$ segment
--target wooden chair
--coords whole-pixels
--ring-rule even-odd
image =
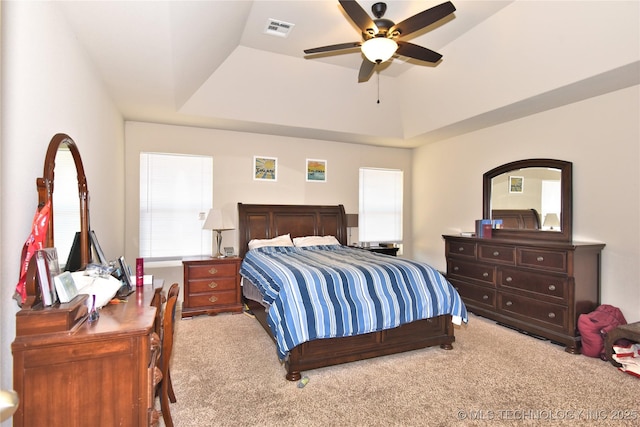
[[[171,403],[175,403],[176,399],[172,384],[171,376],[170,374],[170,370],[168,369],[166,374],[166,378],[168,383],[168,393],[169,399]],[[178,283],[172,284],[167,293],[167,300],[173,296],[178,297],[180,289]],[[175,315],[174,318],[175,320]]]
[[[162,316],[162,348],[160,357],[160,361],[162,376],[158,390],[159,394],[162,416],[166,427],[173,427],[173,423],[170,410],[169,403],[176,401],[171,382],[169,367],[172,353],[175,321],[176,306],[179,290],[179,284],[173,284],[170,288],[167,294],[167,299]]]

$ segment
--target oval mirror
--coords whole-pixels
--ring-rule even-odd
[[[79,252],[79,269],[84,268],[91,260],[91,252],[89,233],[88,191],[85,173],[81,158],[75,142],[66,134],[56,134],[51,140],[45,157],[43,177],[37,179],[38,196],[40,208],[51,200],[51,207],[49,225],[45,242],[45,247],[56,247],[59,238],[64,248],[58,255],[61,260],[66,260],[67,249],[72,250],[74,236],[73,232],[63,236],[56,232],[56,222],[72,221],[70,226],[59,228],[68,230],[77,224],[78,237],[77,248]],[[70,204],[78,207],[77,212],[61,211],[60,219],[55,215],[60,206],[69,206],[68,199],[70,194],[75,194],[79,202]],[[56,161],[61,165],[59,177],[55,175]],[[60,189],[54,198],[54,189],[55,185]],[[60,192],[60,200],[55,200]],[[77,188],[77,193],[72,189]]]
[[[572,163],[553,159],[529,159],[509,163],[495,168],[483,174],[483,217],[502,221],[502,228],[493,230],[493,236],[504,238],[535,239],[572,241]]]

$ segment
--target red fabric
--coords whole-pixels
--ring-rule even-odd
[[[605,353],[604,350],[604,336],[617,326],[627,324],[626,320],[619,308],[607,304],[603,304],[596,308],[593,312],[586,314],[581,314],[578,319],[578,329],[581,335],[582,347],[582,354],[586,356],[603,358]]]
[[[16,293],[15,297],[19,302],[20,305],[26,301],[26,276],[29,262],[36,250],[43,249],[49,222],[50,212],[50,200],[40,209],[36,210],[33,221],[31,233],[25,243],[23,247],[21,259],[20,274],[18,282],[16,286]]]

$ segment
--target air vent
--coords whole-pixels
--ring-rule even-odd
[[[267,23],[265,27],[264,33],[267,34],[276,36],[286,38],[295,25],[290,23],[274,19],[268,19]]]

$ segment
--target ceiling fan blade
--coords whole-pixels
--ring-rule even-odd
[[[398,49],[396,50],[396,54],[416,59],[423,61],[434,63],[439,61],[442,57],[442,55],[429,49],[407,42],[398,41]]]
[[[376,64],[366,59],[364,59],[362,63],[359,71],[358,80],[359,83],[368,81],[371,76],[373,73]]]
[[[448,1],[419,13],[397,24],[390,28],[388,33],[391,34],[399,30],[401,36],[405,36],[428,26],[452,13],[456,10],[455,6],[449,1]]]
[[[348,43],[344,43],[320,47],[309,49],[305,49],[304,52],[306,54],[311,54],[327,52],[338,50],[348,49],[353,48],[357,48],[361,46],[363,42],[350,42]]]
[[[356,1],[352,0],[339,0],[339,3],[350,18],[358,27],[363,33],[371,34],[366,30],[370,29],[374,32],[370,35],[373,35],[378,33],[377,27],[371,18],[366,12]]]

